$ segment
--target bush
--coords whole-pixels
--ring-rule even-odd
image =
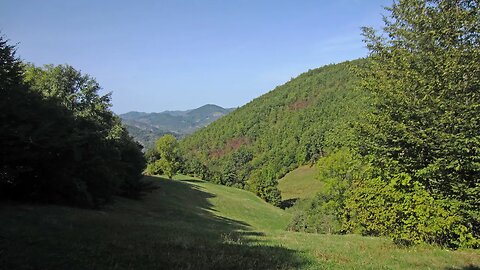
[[[344,231],[357,232],[366,235],[383,235],[391,237],[395,242],[405,245],[415,244],[423,242],[452,247],[478,247],[479,242],[473,236],[472,229],[463,225],[462,217],[459,213],[459,202],[434,199],[419,182],[415,181],[407,174],[402,173],[388,177],[379,177],[355,183],[346,201],[344,217]]]
[[[324,182],[324,187],[310,202],[303,211],[301,215],[295,217],[297,220],[292,220],[291,229],[297,228],[301,231],[319,233],[342,233],[342,219],[344,212],[345,201],[347,194],[351,187],[352,181],[361,177],[365,174],[367,168],[352,151],[347,148],[342,148],[319,159],[317,165],[319,172],[316,180]],[[300,220],[301,222],[300,226],[295,224]]]

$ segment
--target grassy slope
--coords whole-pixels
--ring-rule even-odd
[[[322,187],[322,183],[316,179],[317,171],[317,167],[308,165],[306,166],[301,166],[287,174],[281,179],[279,181],[278,187],[281,191],[283,200],[312,198],[316,193],[320,191]]]
[[[159,188],[140,201],[120,199],[114,204],[101,211],[84,210],[57,206],[36,206],[21,204],[0,204],[0,269],[198,269],[413,269],[477,269],[480,264],[480,252],[470,250],[453,252],[425,246],[412,249],[397,248],[389,240],[351,235],[345,236],[317,235],[282,231],[290,217],[288,213],[265,203],[250,193],[240,190],[182,177],[183,181],[157,180]]]

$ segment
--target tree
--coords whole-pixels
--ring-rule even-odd
[[[0,38],[0,86],[2,98],[0,100],[0,145],[2,162],[0,166],[0,192],[1,198],[68,204],[86,207],[96,207],[111,200],[114,194],[137,198],[143,186],[140,182],[144,161],[140,146],[135,143],[121,123],[120,119],[109,110],[110,104],[109,95],[99,96],[100,86],[90,76],[82,74],[69,66],[48,66],[41,68],[22,64],[14,55],[14,47],[7,45],[6,41]]]
[[[102,124],[108,129],[113,121],[113,114],[109,109],[111,106],[111,93],[100,95],[100,90],[102,89],[95,79],[87,74],[83,74],[79,71],[69,65],[46,65],[42,67],[37,67],[28,63],[25,67],[25,80],[33,90],[38,91],[46,99],[55,101],[75,114],[75,116],[93,121],[98,124]]]
[[[281,195],[280,191],[277,186],[278,186],[278,181],[276,180],[274,170],[268,165],[260,170],[258,170],[253,172],[249,181],[250,185],[250,189],[258,196],[268,202],[276,206],[280,206],[281,200]]]
[[[314,198],[309,202],[304,211],[300,211],[292,221],[289,227],[291,230],[321,233],[339,233],[343,232],[343,224],[345,212],[345,203],[351,191],[353,181],[362,179],[367,175],[368,167],[362,163],[359,157],[350,149],[343,147],[327,155],[320,158],[317,163],[318,173],[316,179],[324,184],[322,190],[316,194]]]
[[[168,134],[158,139],[156,143],[156,149],[160,157],[161,158],[154,163],[160,168],[167,177],[171,179],[176,173],[178,169],[178,162],[179,156],[177,139],[172,135]]]
[[[39,97],[31,92],[23,81],[23,70],[21,62],[15,55],[15,47],[8,44],[8,40],[0,35],[0,131],[0,149],[1,153],[0,176],[0,195],[4,198],[14,193],[32,175],[33,168],[31,160],[35,159],[35,155],[29,151],[32,145],[28,140],[28,133],[34,130],[37,122],[32,111],[38,108],[40,104]],[[19,149],[24,149],[28,151],[19,151]]]
[[[462,207],[455,207],[463,217],[462,224],[478,239],[480,235],[480,202],[477,197],[480,192],[480,132],[480,66],[477,61],[480,57],[480,8],[477,0],[400,0],[388,9],[391,15],[386,19],[382,34],[377,34],[372,28],[364,28],[364,35],[371,55],[365,70],[360,74],[363,78],[363,89],[372,92],[375,98],[375,112],[370,115],[370,124],[361,127],[363,142],[362,154],[371,157],[372,164],[381,169],[379,175],[387,183],[399,178],[412,178],[415,187],[423,187],[435,200],[449,201],[448,205],[455,205],[459,203]],[[453,235],[446,242],[452,242]]]

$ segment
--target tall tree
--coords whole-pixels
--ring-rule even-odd
[[[42,67],[37,67],[31,64],[25,65],[25,81],[30,84],[32,89],[39,92],[47,99],[55,101],[74,113],[78,117],[91,120],[98,123],[107,126],[113,121],[113,114],[109,109],[111,106],[111,93],[100,95],[102,89],[96,80],[87,74],[83,74],[79,71],[69,65],[46,65]]]
[[[449,201],[451,205],[459,202],[464,224],[478,238],[480,234],[480,201],[477,196],[480,192],[480,66],[477,61],[480,57],[480,8],[477,0],[401,0],[395,2],[389,10],[391,15],[385,18],[385,27],[380,35],[371,28],[364,28],[364,34],[371,56],[363,75],[363,88],[375,94],[376,112],[371,115],[371,125],[363,125],[363,154],[372,156],[372,162],[386,174],[405,173],[437,199]]]
[[[63,107],[43,98],[38,92],[32,91],[24,81],[24,70],[22,64],[15,56],[14,46],[9,46],[4,39],[0,37],[1,77],[0,121],[1,129],[0,137],[2,162],[1,166],[0,192],[4,193],[3,198],[38,200],[59,201],[68,196],[74,202],[80,191],[76,188],[82,187],[75,178],[64,181],[59,180],[71,175],[66,173],[65,168],[71,159],[71,149],[66,145],[71,145],[74,141],[72,135],[75,129],[73,116]]]
[[[159,153],[160,159],[156,161],[157,165],[166,176],[171,179],[176,173],[178,169],[178,161],[179,157],[178,148],[178,143],[176,138],[172,135],[168,134],[163,136],[157,140],[156,145],[157,152]]]
[[[0,146],[1,151],[0,178],[0,198],[5,198],[65,203],[89,207],[97,206],[109,201],[115,194],[133,197],[138,196],[142,186],[140,182],[144,161],[141,149],[128,134],[118,118],[110,110],[110,95],[100,96],[98,83],[88,75],[83,75],[70,66],[48,66],[41,68],[23,64],[14,56],[14,47],[8,45],[4,39],[0,37],[0,87],[1,91],[0,108]]]

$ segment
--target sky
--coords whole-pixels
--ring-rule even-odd
[[[102,93],[112,92],[113,111],[117,113],[132,111],[157,112],[168,110],[184,110],[199,107],[205,104],[214,104],[224,107],[239,107],[310,69],[333,63],[365,57],[369,54],[363,43],[360,29],[363,25],[379,28],[383,25],[382,14],[387,14],[383,7],[391,5],[391,0],[197,0],[126,1],[122,0],[68,0],[0,0],[0,32],[13,44],[17,44],[17,55],[23,60],[37,65],[52,64],[68,64],[95,78],[103,88]]]

